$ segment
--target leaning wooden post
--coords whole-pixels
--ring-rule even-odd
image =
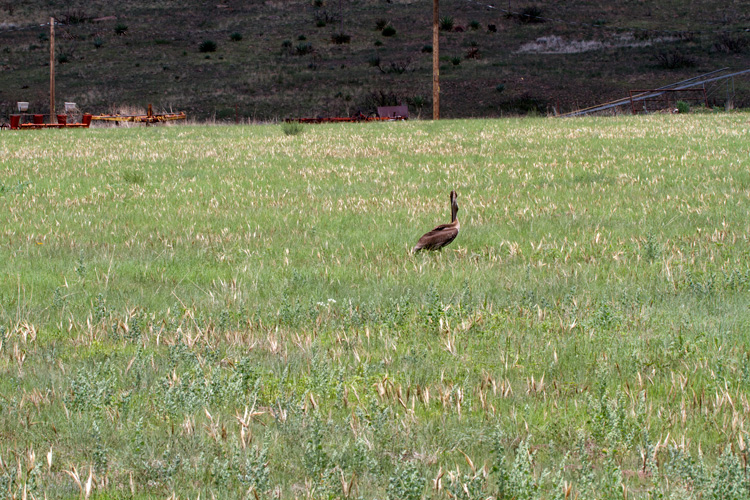
[[[439,120],[440,95],[439,72],[439,0],[433,0],[433,120]]]
[[[50,17],[50,123],[54,123],[55,117],[55,59],[54,55],[55,37],[54,26],[55,22],[54,17]]]

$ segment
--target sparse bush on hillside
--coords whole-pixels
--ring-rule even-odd
[[[721,33],[714,44],[715,49],[721,52],[738,54],[744,52],[750,43],[749,39],[740,34],[736,35],[729,33]]]
[[[502,93],[503,92],[505,88],[505,84],[499,83],[501,84],[496,85],[495,89],[498,93]]]
[[[88,15],[82,10],[69,10],[58,18],[61,23],[71,25],[80,24],[89,20],[93,17]]]
[[[389,24],[387,20],[382,18],[376,20],[375,26],[375,30],[378,31],[382,31]]]
[[[395,106],[400,104],[404,100],[402,96],[392,91],[388,91],[378,90],[379,91],[374,91],[364,97],[359,107],[362,109],[374,110],[380,106]]]
[[[332,24],[336,22],[339,18],[335,15],[331,15],[326,11],[322,11],[318,12],[315,12],[315,19],[317,27],[323,27],[330,23]]]
[[[332,42],[336,44],[346,44],[350,43],[351,39],[351,36],[347,34],[343,33],[337,33],[332,35]]]
[[[431,45],[424,45],[421,50],[421,52],[426,53],[432,53],[433,51],[433,46]]]
[[[114,29],[114,33],[117,35],[124,35],[126,34],[128,30],[128,26],[122,23],[119,23],[115,25]]]
[[[379,67],[381,62],[381,60],[380,56],[376,54],[376,55],[371,56],[368,60],[368,64],[373,67]]]
[[[480,25],[479,21],[475,20],[471,20],[469,24],[470,29],[474,30],[475,31],[479,29]]]
[[[688,113],[690,110],[690,104],[684,101],[677,101],[676,106],[677,112],[680,113]]]
[[[295,50],[296,54],[301,56],[309,54],[313,52],[313,48],[311,43],[304,43],[304,42],[298,44]]]
[[[386,37],[390,37],[395,35],[396,34],[396,30],[392,25],[388,25],[382,30],[381,34]]]
[[[426,104],[428,99],[421,95],[417,95],[407,100],[408,103],[420,113],[422,109]]]
[[[678,50],[671,50],[656,53],[656,58],[659,66],[664,69],[678,69],[696,66],[696,61],[692,58],[683,54]]]
[[[96,37],[98,38],[95,38],[93,43],[95,48],[98,49],[102,47],[104,43],[102,39],[100,37]]]
[[[411,62],[409,59],[400,61],[391,62],[389,66],[385,68],[381,67],[381,62],[379,56],[377,56],[377,59],[371,58],[370,64],[375,67],[377,67],[382,73],[387,74],[403,74],[407,72],[409,68]]]
[[[385,72],[389,73],[402,74],[406,72],[409,68],[410,60],[405,61],[391,62],[389,69]]]
[[[64,64],[70,62],[72,59],[72,55],[68,52],[66,52],[60,51],[57,56],[57,62],[60,64]]]
[[[212,40],[204,40],[199,46],[199,51],[202,53],[215,52],[217,49],[217,43]]]
[[[439,19],[439,29],[442,31],[452,31],[454,26],[454,21],[452,17],[448,16],[444,16]]]
[[[235,32],[230,35],[230,40],[235,42],[240,41],[243,39],[243,35],[242,34],[238,32]]]

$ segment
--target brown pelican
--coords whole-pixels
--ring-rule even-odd
[[[422,250],[439,250],[453,241],[457,237],[460,228],[460,224],[457,218],[458,206],[456,201],[457,195],[455,191],[451,191],[450,195],[451,205],[451,222],[448,224],[441,224],[421,237],[412,251],[416,253]]]

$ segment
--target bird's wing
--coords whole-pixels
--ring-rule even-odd
[[[426,236],[432,234],[438,233],[445,230],[452,228],[456,227],[455,226],[454,224],[441,224],[429,232],[424,235]]]
[[[453,224],[444,224],[438,226],[429,232],[423,235],[419,240],[413,250],[418,251],[422,249],[432,250],[441,248],[450,243],[455,239],[458,233],[458,229]]]

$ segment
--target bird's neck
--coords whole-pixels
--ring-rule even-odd
[[[451,222],[455,222],[457,219],[457,217],[458,207],[454,205],[451,208]]]

